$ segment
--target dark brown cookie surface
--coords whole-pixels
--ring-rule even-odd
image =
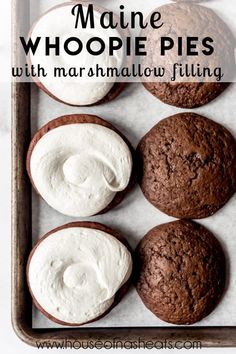
[[[191,109],[192,108],[196,108],[204,105],[208,103],[219,96],[230,84],[224,83],[174,83],[165,83],[159,82],[149,83],[147,82],[143,84],[148,91],[165,103],[171,105],[178,107]]]
[[[234,56],[235,40],[230,30],[227,26],[217,15],[214,11],[204,6],[199,5],[190,1],[178,1],[180,2],[165,5],[160,7],[155,10],[160,12],[163,24],[163,26],[156,31],[148,27],[143,33],[147,38],[147,55],[144,60],[145,67],[164,67],[168,75],[162,83],[160,79],[154,80],[148,79],[143,83],[146,89],[163,102],[175,106],[185,108],[192,108],[201,106],[208,103],[214,99],[224,91],[232,80],[232,73],[235,73],[235,61]],[[216,68],[221,68],[224,76],[221,78],[222,82],[217,81],[214,76],[209,77],[197,76],[189,70],[192,64],[196,70],[198,66],[201,70],[206,67],[210,69],[213,73]],[[161,56],[161,45],[160,37],[164,37],[171,38],[174,42],[174,48],[165,52],[165,55]],[[210,55],[205,55],[201,52],[204,48],[201,41],[205,38],[209,38],[213,39],[214,45],[214,52]],[[195,42],[197,55],[186,55],[186,49],[187,45],[185,41],[189,37],[194,37],[199,39]],[[188,73],[183,78],[179,74],[179,66],[177,66],[175,82],[171,80],[174,72],[173,65],[176,63],[181,64],[184,73],[188,64]],[[182,38],[184,44],[182,48],[182,54],[179,54],[178,43],[178,38]]]
[[[179,218],[203,218],[212,215],[226,203],[236,190],[236,142],[230,133],[222,126],[202,116],[191,113],[181,113],[162,120],[149,131],[142,139],[138,147],[138,151],[140,162],[139,180],[141,188],[146,198],[157,208],[169,215]]]
[[[191,221],[179,220],[174,222],[163,224],[154,228],[147,233],[138,246],[136,252],[136,286],[139,294],[146,307],[162,320],[175,324],[191,324],[199,321],[210,313],[216,306],[223,292],[225,284],[225,258],[221,246],[215,237],[206,229],[202,226]]]
[[[29,270],[30,262],[38,246],[48,237],[52,234],[63,229],[76,227],[89,228],[102,231],[109,234],[117,239],[126,246],[130,253],[132,253],[131,249],[126,239],[116,231],[102,224],[93,222],[73,222],[61,226],[54,229],[49,232],[40,239],[36,244],[32,250],[30,254],[28,259],[26,272],[28,285],[30,293],[32,297],[34,305],[36,306],[38,310],[44,314],[48,319],[56,323],[67,326],[79,326],[85,324],[85,323],[81,324],[70,323],[64,322],[54,317],[45,310],[38,302],[33,294],[31,290],[28,274],[29,274]],[[121,287],[117,292],[115,296],[115,299],[111,307],[107,311],[97,318],[86,323],[88,323],[93,322],[98,320],[106,315],[120,302],[123,297],[127,292],[131,283],[132,275]]]
[[[136,161],[135,152],[133,148],[127,139],[110,123],[105,120],[94,115],[82,114],[67,115],[62,116],[51,121],[45,125],[40,129],[37,132],[34,136],[30,144],[27,155],[26,164],[27,171],[31,182],[33,187],[37,192],[37,189],[34,184],[34,182],[31,176],[30,165],[30,161],[33,149],[37,143],[42,137],[45,134],[49,131],[63,125],[72,124],[78,124],[89,123],[98,124],[108,128],[114,131],[121,136],[128,146],[131,152],[133,160],[133,167],[132,172],[128,186],[122,191],[117,193],[114,198],[108,206],[103,210],[99,214],[105,213],[112,209],[122,202],[127,193],[131,190],[134,185],[136,181]]]

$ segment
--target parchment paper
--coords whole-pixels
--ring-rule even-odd
[[[95,114],[109,121],[117,127],[129,140],[135,148],[139,141],[148,130],[161,119],[184,110],[169,106],[159,101],[143,88],[142,84],[130,84],[117,99],[107,104],[93,107],[77,108],[66,106],[55,101],[39,90],[33,83],[32,85],[32,135],[44,124],[60,115],[76,113],[88,113]],[[236,194],[224,208],[211,217],[197,221],[212,231],[222,244],[226,253],[228,264],[228,277],[227,288],[222,300],[215,310],[206,318],[195,325],[200,326],[236,326]],[[127,239],[134,249],[140,239],[153,227],[162,223],[174,220],[153,207],[143,196],[139,186],[136,186],[119,206],[104,215],[88,218],[86,220],[101,222],[121,232]],[[98,321],[82,327],[171,326],[157,318],[143,305],[133,287],[119,304],[106,316]],[[232,84],[224,93],[211,103],[193,111],[206,116],[222,124],[229,129],[236,138],[236,84]],[[34,192],[32,199],[33,205],[32,223],[33,227],[33,244],[48,231],[60,225],[73,221],[86,219],[65,217],[51,208]],[[213,0],[202,4],[213,8],[224,19],[229,21],[232,30],[236,33],[236,6],[232,6],[233,0]],[[168,1],[156,0],[131,0],[124,3],[127,10],[141,10],[147,15],[151,10]],[[49,0],[31,0],[31,20],[34,21],[39,15],[52,6],[62,2]],[[54,328],[63,327],[50,321],[33,307],[33,328]],[[102,6],[113,9],[117,0],[102,0],[96,2]]]

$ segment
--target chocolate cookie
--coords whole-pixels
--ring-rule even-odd
[[[121,300],[127,292],[131,282],[132,264],[132,259],[130,255],[131,263],[131,268],[128,272],[125,281],[118,290],[114,296],[115,296],[114,300],[112,304],[107,310],[97,317],[83,323],[71,323],[67,321],[54,316],[50,313],[46,311],[42,304],[39,303],[37,297],[32,289],[29,274],[32,260],[37,252],[39,247],[54,234],[67,229],[79,228],[95,230],[101,231],[118,240],[121,244],[125,246],[131,256],[131,249],[126,239],[122,236],[116,231],[104,225],[99,223],[89,222],[73,222],[59,227],[54,229],[49,232],[36,243],[29,256],[27,264],[27,280],[30,292],[33,300],[33,304],[37,307],[37,309],[41,312],[50,320],[56,323],[67,326],[79,326],[88,323],[96,321],[103,317],[111,311]],[[52,268],[51,266],[50,275],[45,278],[45,282],[49,280],[52,273],[57,271],[62,266],[57,262],[62,262],[59,256],[61,249],[65,248],[66,244],[61,245],[60,241],[61,235],[57,233],[56,237],[58,238],[58,255],[55,249],[55,259],[51,258]],[[68,259],[61,271],[65,273],[64,274],[60,282],[61,285],[65,280],[66,267],[69,268],[69,263],[72,262],[74,255],[68,253]],[[67,298],[68,293],[68,289],[64,299],[65,303],[69,301],[69,297]],[[79,282],[81,280],[77,272],[77,276],[75,279]],[[85,259],[81,259],[79,265],[81,268],[83,260]],[[82,281],[82,286],[80,290],[87,283]],[[38,278],[41,274],[35,274],[35,277]],[[57,281],[52,282],[55,288]],[[44,267],[48,266],[47,262],[45,262]],[[90,256],[90,262],[92,259],[92,252]],[[73,283],[74,291],[79,290],[75,288]],[[63,311],[60,315],[60,317],[63,316]],[[89,235],[89,237],[94,237],[94,235]],[[44,286],[43,282],[41,282],[41,286]],[[78,253],[82,250],[78,249]],[[123,258],[119,261],[122,262]],[[85,270],[86,273],[86,267]]]
[[[194,222],[185,220],[180,220],[158,226],[149,231],[141,241],[138,246],[136,252],[136,285],[138,293],[146,307],[162,320],[175,324],[191,324],[199,321],[209,314],[216,306],[223,292],[225,284],[225,257],[221,246],[215,237],[204,227]]]
[[[152,80],[148,77],[143,83],[144,87],[156,97],[165,103],[175,106],[185,108],[192,108],[201,106],[213,100],[226,89],[235,72],[235,61],[234,57],[235,39],[226,24],[209,8],[186,1],[173,4],[168,4],[160,7],[154,10],[160,12],[163,25],[156,31],[149,26],[142,34],[147,37],[147,54],[143,61],[145,67],[164,67],[166,71],[165,81],[160,78]],[[215,77],[208,77],[204,78],[195,76],[195,74],[190,73],[190,77],[186,76],[180,77],[178,69],[175,81],[172,80],[174,70],[172,65],[181,63],[183,70],[187,64],[189,69],[193,63],[195,69],[199,66],[200,70],[205,67],[210,68],[213,73],[219,67],[224,75],[221,82],[217,81]],[[194,41],[198,55],[186,55],[186,38],[191,36],[198,37],[198,42]],[[160,55],[161,51],[160,37],[170,37],[174,42],[174,48],[165,52],[165,55]],[[214,42],[214,52],[210,55],[203,55],[201,51],[205,49],[201,41],[205,38],[212,38]],[[183,41],[182,54],[178,54],[178,40],[181,36]]]
[[[41,195],[38,190],[32,177],[31,170],[31,158],[35,147],[40,140],[49,132],[57,128],[68,125],[73,124],[93,124],[110,129],[114,132],[117,133],[128,147],[130,151],[133,165],[128,185],[122,190],[118,190],[114,197],[108,205],[102,210],[97,214],[104,213],[115,207],[123,200],[125,196],[131,189],[134,185],[136,180],[136,163],[135,152],[128,140],[110,123],[98,117],[93,115],[83,114],[77,115],[68,115],[57,118],[51,121],[41,128],[37,132],[34,136],[30,144],[27,155],[26,165],[28,174],[32,184],[35,190]],[[59,151],[59,155],[58,154],[54,157],[57,158],[62,153]],[[112,148],[110,154],[112,157]],[[58,170],[60,166],[58,162]],[[62,158],[63,162],[65,160]],[[92,200],[89,202],[92,203]]]
[[[196,108],[202,106],[208,103],[213,100],[217,97],[228,87],[229,83],[183,83],[167,83],[161,82],[149,83],[147,82],[143,84],[148,91],[165,103],[171,105],[182,108],[189,108],[187,109]]]
[[[140,162],[139,180],[141,188],[146,198],[157,208],[169,215],[179,218],[203,218],[212,215],[226,203],[236,190],[236,143],[232,135],[222,126],[202,116],[192,113],[181,113],[162,120],[149,131],[142,139],[138,146],[138,151]]]

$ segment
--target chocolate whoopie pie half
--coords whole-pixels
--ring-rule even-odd
[[[93,103],[82,103],[70,102],[70,100],[60,97],[67,89],[66,85],[62,87],[60,92],[56,94],[52,89],[50,91],[49,87],[54,80],[44,82],[44,77],[32,76],[32,78],[36,85],[49,96],[58,102],[66,104],[70,106],[92,106],[106,103],[116,98],[122,92],[126,85],[125,82],[114,82],[113,84],[106,94],[98,100],[93,99]],[[54,19],[53,26],[46,22],[46,17],[52,16],[53,13],[61,10],[61,13],[55,15],[55,19],[58,19],[58,16],[65,16],[65,12],[70,8],[72,9],[75,5],[83,5],[83,7],[87,8],[89,4],[84,1],[70,1],[55,6],[44,13],[33,25],[29,33],[29,38],[33,36],[35,30],[39,31],[38,26],[42,21],[42,33],[40,32],[37,36],[43,37],[45,30],[49,31],[53,28],[53,33],[58,37],[58,33],[55,32],[56,28],[54,23],[59,24]],[[59,66],[57,62],[54,63],[53,72],[55,73],[54,67],[62,72],[62,68],[65,68],[66,77],[68,81],[69,74],[66,70],[69,68],[73,69],[78,67],[78,62],[74,65],[70,65],[66,63],[66,57],[65,59],[65,66]],[[117,33],[121,39],[130,35],[129,30],[117,27]],[[77,95],[79,101],[79,96],[83,94],[84,89],[76,88],[75,85],[70,89],[73,95]],[[132,63],[132,55],[122,58],[122,65],[130,67]],[[27,61],[30,66],[33,64],[36,68],[37,65],[34,61],[37,56],[37,51],[32,58],[29,53],[27,56]],[[93,8],[96,13],[102,13],[107,10],[93,3]],[[56,92],[61,85],[63,76],[59,76],[60,81],[55,82]],[[86,60],[79,66],[80,70],[85,70],[83,69],[87,64],[89,59]],[[72,70],[71,79],[71,83],[76,78]],[[48,70],[46,78],[51,75],[51,69]],[[77,74],[78,80],[82,74],[78,70]],[[44,67],[46,62],[42,64],[42,63],[39,59],[39,63]],[[109,77],[108,79],[104,84],[111,82]],[[103,88],[101,86],[98,91],[102,92]],[[115,15],[115,19],[117,17],[117,23],[119,23],[119,18]],[[69,21],[73,24],[73,16]],[[61,34],[62,26],[58,30]],[[94,35],[95,36],[99,35],[96,31]],[[66,27],[66,21],[62,22]],[[74,33],[72,33],[72,37],[75,38]],[[60,63],[63,64],[63,59]],[[105,64],[103,60],[102,65]],[[82,71],[83,75],[85,71]],[[90,91],[93,91],[91,87]],[[61,42],[61,47],[63,46]]]
[[[141,140],[137,149],[139,161],[139,182],[143,193],[149,202],[166,214],[179,218],[189,218],[196,219],[208,217],[224,206],[236,190],[236,141],[228,130],[221,125],[209,119],[194,113],[180,113],[162,120],[151,129]]]
[[[27,281],[30,293],[32,297],[33,303],[40,312],[50,320],[58,324],[68,326],[79,326],[96,321],[107,315],[122,299],[128,291],[132,278],[132,251],[126,239],[116,231],[102,224],[93,222],[72,222],[74,223],[65,224],[50,231],[37,242],[30,253],[27,264]],[[89,271],[86,278],[86,266],[85,270],[81,270],[81,261],[88,262],[88,257],[86,257],[79,262],[71,265],[67,261],[64,265],[60,258],[62,250],[67,247],[67,242],[64,235],[64,242],[61,246],[61,239],[63,235],[59,233],[70,229],[71,235],[77,237],[76,232],[77,229],[83,229],[83,233],[90,230],[93,232],[96,231],[104,233],[109,237],[114,238],[122,244],[123,250],[121,253],[123,256],[125,248],[127,253],[126,262],[129,262],[129,270],[127,267],[127,274],[123,283],[114,295],[114,299],[109,308],[108,308],[98,316],[91,319],[85,322],[69,322],[66,320],[62,320],[64,309],[59,307],[57,303],[57,296],[54,300],[54,304],[57,308],[58,317],[47,311],[42,304],[37,294],[35,293],[37,289],[31,284],[32,276],[30,275],[32,260],[37,257],[38,251],[42,246],[44,247],[43,252],[46,258],[46,262],[42,263],[42,257],[39,255],[41,263],[43,264],[43,267],[50,268],[49,277],[43,276],[40,272],[33,274],[33,278],[38,279],[40,282],[42,287],[46,286],[45,282],[49,279],[53,283],[49,284],[50,289],[56,288],[57,282],[57,277],[61,278],[60,284],[66,283],[66,289],[71,288],[72,291],[79,291],[89,281]],[[47,243],[49,247],[45,247],[45,243],[49,241],[51,237],[56,237],[57,239],[57,250],[55,249],[53,256],[46,253],[50,252],[50,243]],[[76,254],[68,254],[68,259],[71,263]],[[72,272],[72,266],[77,266],[77,274]],[[69,296],[67,297],[64,293],[64,300],[66,305],[69,300]],[[77,284],[77,290],[75,284],[72,284],[72,279],[82,284]],[[96,237],[95,233],[88,236],[91,237]],[[70,317],[74,317],[72,313],[68,313]],[[68,275],[69,271],[71,271],[70,278]],[[58,275],[60,271],[62,271],[62,275]],[[52,295],[47,292],[48,297]],[[66,237],[70,238],[70,233]],[[77,247],[75,243],[73,247]],[[78,249],[78,253],[82,250]],[[117,273],[113,273],[115,277]],[[122,262],[122,257],[119,262]],[[83,277],[79,274],[82,273]],[[60,297],[60,292],[58,296]]]
[[[145,82],[143,84],[146,89],[156,97],[165,103],[177,107],[190,109],[199,107],[204,105],[210,102],[219,96],[229,85],[229,83],[213,83],[209,82],[203,83],[172,83],[167,83],[159,82],[151,83]]]
[[[164,67],[168,76],[165,77],[165,81],[160,78],[153,80],[147,78],[143,83],[144,87],[153,95],[164,103],[178,107],[190,109],[202,106],[210,102],[220,95],[228,86],[232,79],[235,72],[235,65],[234,50],[236,42],[234,37],[227,25],[218,16],[212,9],[197,4],[192,1],[177,1],[176,3],[166,4],[154,10],[160,12],[163,25],[157,31],[149,26],[144,30],[142,34],[147,37],[147,56],[143,59],[144,67]],[[189,57],[186,53],[186,39],[192,36],[198,37],[199,43],[195,42],[198,55]],[[171,38],[174,43],[174,48],[165,51],[165,55],[160,56],[161,50],[160,37],[164,37]],[[203,55],[201,51],[205,49],[201,42],[205,38],[212,38],[214,42],[214,52],[210,55]],[[184,44],[182,48],[182,54],[178,56],[178,38],[181,37]],[[215,69],[220,67],[223,78],[219,76],[214,77]],[[211,76],[203,75],[203,67],[211,71]],[[188,73],[181,77],[179,72],[180,64],[182,71]],[[176,65],[177,70],[172,69],[174,64]],[[188,64],[188,72],[184,70]],[[200,76],[196,73],[200,69]],[[194,72],[192,72],[192,64],[194,68]],[[175,80],[172,79],[175,72]]]
[[[159,318],[164,321],[174,324],[181,325],[189,325],[201,320],[212,312],[217,305],[223,293],[225,287],[226,267],[224,253],[220,244],[213,234],[201,225],[189,220],[179,220],[155,227],[146,234],[137,247],[135,257],[135,279],[137,291],[145,306]]]
[[[27,155],[26,165],[28,174],[31,182],[36,192],[44,198],[37,187],[37,183],[32,176],[31,165],[33,152],[39,141],[44,138],[47,133],[53,132],[58,128],[71,125],[74,127],[85,124],[92,125],[109,129],[107,133],[115,132],[118,136],[120,145],[123,149],[120,153],[125,150],[128,156],[118,156],[118,163],[115,158],[114,164],[119,163],[123,163],[125,167],[128,163],[129,175],[127,175],[127,171],[121,170],[118,177],[122,179],[122,173],[125,173],[125,177],[128,182],[126,187],[120,189],[112,185],[113,181],[111,179],[111,190],[116,192],[113,198],[101,211],[87,216],[105,213],[114,208],[123,201],[126,195],[133,187],[136,181],[136,156],[135,151],[129,142],[112,124],[97,116],[85,114],[80,114],[76,115],[68,115],[57,118],[49,122],[36,132],[30,144]],[[95,163],[93,160],[93,156],[84,161],[72,161],[69,166],[69,170],[78,169],[72,173],[79,176],[80,170],[80,166],[82,166],[83,174],[92,169],[97,167],[97,159],[102,158],[102,153],[98,151],[95,151],[96,156]],[[56,171],[61,170],[62,179],[68,178],[64,168],[65,161],[69,159],[70,156],[62,156],[60,160],[64,163],[57,162],[62,154],[60,146],[56,146],[64,139],[65,135],[62,131],[61,139],[56,144],[52,144],[52,149],[56,148],[58,150],[52,160],[55,165],[56,163]],[[113,155],[116,151],[116,146],[110,146],[106,154],[112,158]],[[47,178],[53,180],[53,174],[50,174],[50,169],[46,166],[44,160],[41,161],[48,172]],[[110,165],[104,160],[106,164],[104,168],[105,172],[110,169],[112,173],[115,173]],[[87,138],[92,140],[88,147],[88,150],[93,143],[97,136],[93,134],[94,138],[89,137]],[[69,183],[72,189],[77,182],[70,179]],[[48,148],[49,152],[43,154],[42,158],[44,158],[50,153],[50,148]],[[92,186],[94,193],[98,192],[93,184]],[[110,183],[106,179],[105,175],[105,184]],[[105,144],[107,140],[105,140],[99,144]],[[90,167],[91,163],[95,164],[94,167]],[[81,184],[87,182],[82,180]],[[79,206],[81,207],[81,204],[78,199]],[[92,199],[88,202],[92,204]],[[99,130],[97,135],[99,139]],[[90,159],[93,161],[90,163]],[[99,197],[95,200],[99,200]],[[63,213],[62,211],[57,209],[59,211]],[[71,197],[73,200],[74,196]]]

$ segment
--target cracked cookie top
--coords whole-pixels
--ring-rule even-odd
[[[225,259],[223,251],[220,244],[210,231],[202,226],[194,222],[186,220],[179,220],[177,221],[160,225],[149,231],[139,244],[136,251],[136,286],[139,294],[146,307],[162,320],[175,324],[191,324],[199,321],[210,313],[216,306],[223,292],[225,283]]]
[[[235,73],[235,60],[234,55],[235,39],[228,25],[210,8],[197,4],[192,1],[179,1],[176,3],[166,4],[153,10],[148,17],[149,18],[155,10],[160,12],[163,25],[158,31],[149,26],[142,31],[142,36],[147,37],[147,54],[143,60],[144,67],[154,67],[158,66],[165,67],[167,72],[170,72],[169,79],[161,82],[159,78],[148,79],[143,81],[144,87],[156,97],[166,104],[189,109],[205,105],[220,95],[228,86],[227,82],[231,82],[232,78]],[[223,80],[219,83],[215,77],[206,77],[195,75],[190,68],[192,65],[196,68],[208,68],[213,73],[216,68],[220,68],[224,74]],[[187,55],[186,49],[187,45],[186,38],[194,37],[198,39],[196,46],[197,55]],[[161,51],[161,37],[166,37],[172,39],[175,46],[169,50],[165,51],[165,55],[160,55]],[[205,38],[212,38],[214,51],[211,55],[206,55],[202,53],[203,48],[202,41]],[[175,82],[171,80],[174,63],[182,64],[184,71],[184,77],[182,77],[177,69]],[[178,43],[180,39],[183,43],[179,49]],[[186,74],[188,70],[190,77]]]
[[[162,120],[149,131],[142,139],[138,147],[138,152],[140,160],[140,164],[139,179],[141,188],[146,198],[157,208],[169,215],[179,218],[191,218],[195,219],[207,217],[213,214],[226,203],[236,190],[236,142],[230,132],[222,126],[202,116],[192,113],[181,113]]]

